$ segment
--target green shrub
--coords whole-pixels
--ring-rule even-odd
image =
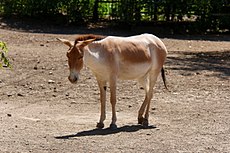
[[[8,48],[6,46],[5,42],[0,41],[0,68],[4,67],[2,66],[7,67],[11,67],[10,63],[7,57],[6,56],[7,51],[8,53]]]

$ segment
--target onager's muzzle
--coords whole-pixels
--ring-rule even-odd
[[[70,71],[70,74],[68,78],[71,83],[76,84],[79,78],[79,77],[78,73],[74,71]]]

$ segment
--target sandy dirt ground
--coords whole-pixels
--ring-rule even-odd
[[[137,124],[137,112],[144,98],[144,93],[135,81],[119,81],[117,95],[117,119],[118,130],[112,130],[108,129],[111,119],[111,106],[107,101],[107,117],[104,129],[94,129],[99,119],[100,108],[99,99],[99,92],[95,78],[87,67],[82,70],[80,80],[77,85],[72,85],[67,78],[69,74],[66,55],[67,47],[56,41],[57,37],[73,40],[78,33],[64,34],[61,28],[59,34],[32,32],[18,30],[0,29],[0,40],[5,41],[9,49],[9,56],[13,69],[4,68],[0,70],[0,152],[26,153],[31,152],[39,153],[86,152],[106,153],[111,152],[126,152],[181,153],[193,152],[208,153],[230,153],[230,41],[228,36],[201,36],[189,36],[161,37],[169,52],[166,64],[165,63],[167,81],[170,91],[165,90],[160,76],[155,87],[150,112],[150,126],[146,129]],[[98,33],[109,35],[108,31]],[[118,35],[130,35],[121,33]]]

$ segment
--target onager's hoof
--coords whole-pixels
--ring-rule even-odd
[[[147,128],[149,123],[148,124],[148,119],[145,119],[144,117],[142,124],[143,127],[146,128]]]
[[[145,118],[142,117],[138,118],[138,124],[143,124],[144,119]]]
[[[104,128],[104,123],[97,123],[96,127],[100,129]]]
[[[110,129],[113,130],[117,129],[117,125],[115,124],[110,124]]]

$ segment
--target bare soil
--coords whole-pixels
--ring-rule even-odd
[[[60,34],[27,32],[18,30],[0,29],[0,40],[5,41],[9,49],[9,57],[13,66],[12,70],[6,67],[0,70],[0,152],[33,152],[37,153],[56,152],[126,152],[154,152],[158,153],[165,152],[173,153],[182,152],[215,152],[225,153],[230,152],[230,44],[229,37],[199,36],[194,37],[178,36],[171,38],[161,37],[169,52],[166,64],[166,77],[170,91],[165,90],[161,78],[159,77],[152,102],[150,113],[150,126],[146,130],[137,124],[137,112],[144,98],[144,93],[135,81],[119,81],[117,96],[118,101],[117,105],[118,125],[117,131],[106,128],[110,125],[111,111],[109,102],[107,102],[107,118],[105,124],[105,129],[95,129],[100,114],[99,93],[95,78],[87,67],[82,70],[80,81],[76,86],[68,82],[68,68],[66,55],[67,47],[56,41],[57,37],[74,40],[75,34]],[[119,35],[130,35],[120,31]],[[98,33],[109,35],[108,31]],[[94,32],[90,30],[83,33]],[[63,29],[58,30],[62,33]]]

